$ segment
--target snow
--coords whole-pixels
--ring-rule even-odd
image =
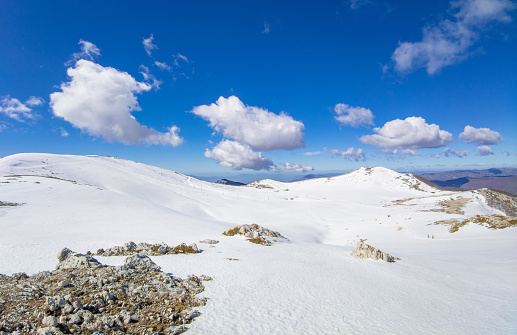
[[[212,276],[214,281],[205,282],[208,304],[200,310],[202,314],[189,327],[189,334],[362,334],[367,333],[400,334],[420,333],[431,334],[456,333],[484,334],[517,332],[517,291],[515,287],[517,271],[517,229],[491,230],[471,223],[451,235],[446,225],[434,225],[435,221],[467,218],[477,214],[502,214],[485,204],[482,198],[474,192],[439,191],[413,178],[384,168],[362,168],[346,175],[288,183],[264,180],[245,188],[209,183],[174,172],[134,162],[109,157],[38,154],[19,154],[0,159],[0,201],[24,203],[15,207],[0,207],[0,273],[26,272],[30,274],[54,268],[57,262],[56,253],[64,247],[80,252],[93,251],[132,241],[174,245],[184,242],[188,244],[208,238],[220,240],[214,247],[198,243],[203,252],[195,255],[176,255],[152,257],[166,271],[183,278],[191,274]],[[249,243],[242,237],[220,236],[223,231],[236,225],[255,223],[279,232],[291,241],[266,247]],[[348,255],[360,239],[367,239],[366,243],[401,259],[395,263],[355,259]],[[469,198],[462,215],[428,211],[441,208],[438,202],[451,199]],[[104,264],[122,264],[123,257],[97,257]]]

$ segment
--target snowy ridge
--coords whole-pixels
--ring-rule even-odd
[[[0,201],[20,206],[0,206],[0,273],[7,274],[23,271],[30,274],[55,268],[57,252],[65,247],[81,253],[123,244],[130,241],[173,245],[194,243],[206,239],[215,239],[221,242],[210,247],[199,245],[203,252],[193,255],[152,256],[153,260],[165,271],[184,278],[192,274],[205,274],[215,279],[206,284],[207,305],[200,310],[202,314],[190,327],[189,334],[243,334],[256,333],[283,334],[444,333],[515,333],[517,329],[517,293],[514,285],[517,266],[517,227],[495,230],[474,224],[464,226],[454,233],[449,233],[448,226],[435,222],[454,219],[462,221],[477,215],[503,214],[499,210],[489,207],[478,192],[456,192],[436,190],[413,177],[382,168],[361,168],[346,175],[288,183],[265,180],[258,183],[269,187],[236,187],[205,182],[174,172],[130,161],[108,157],[40,154],[19,154],[0,159]],[[236,226],[254,223],[280,233],[291,241],[267,247],[247,242],[243,236],[221,236],[222,232]],[[361,239],[372,246],[402,259],[393,264],[352,258],[349,254]],[[124,260],[119,257],[99,257],[101,263],[117,265]]]

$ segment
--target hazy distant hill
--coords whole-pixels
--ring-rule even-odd
[[[512,194],[517,195],[517,168],[491,168],[493,169],[479,170],[461,170],[442,172],[421,174],[419,175],[442,187],[451,187],[458,188],[462,190],[469,190],[473,189],[486,188],[504,191]]]

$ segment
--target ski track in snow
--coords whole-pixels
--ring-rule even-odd
[[[190,243],[209,238],[222,241],[212,248],[204,244],[197,244],[204,252],[194,255],[172,255],[152,258],[166,272],[184,278],[191,274],[212,276],[214,281],[205,282],[208,304],[200,309],[201,315],[189,327],[190,334],[517,334],[517,242],[517,229],[491,230],[471,223],[452,235],[444,225],[433,225],[438,220],[467,218],[477,214],[500,214],[499,210],[491,209],[476,193],[439,191],[420,183],[421,191],[411,187],[415,182],[411,177],[383,168],[363,169],[341,176],[286,184],[266,179],[259,183],[269,188],[235,187],[204,182],[174,172],[119,159],[94,156],[73,156],[42,154],[19,154],[0,159],[0,201],[22,203],[15,207],[0,207],[0,273],[26,272],[30,274],[54,268],[57,263],[56,255],[64,246],[79,252],[94,251],[131,241],[175,245],[183,242]],[[223,231],[236,225],[255,223],[279,232],[292,241],[266,247],[249,243],[242,237],[221,237]],[[352,258],[349,254],[361,237],[369,244],[402,259],[393,264]],[[453,198],[472,198],[463,208],[465,215],[421,211],[441,208],[438,203]],[[97,257],[103,264],[121,265],[124,257]],[[392,201],[410,199],[400,204]]]

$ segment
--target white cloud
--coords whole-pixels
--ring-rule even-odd
[[[466,143],[475,143],[483,145],[492,145],[500,143],[504,141],[501,135],[496,131],[491,130],[488,128],[475,128],[469,125],[467,125],[464,130],[458,137]]]
[[[175,55],[173,55],[174,59],[174,65],[177,67],[181,67],[180,63],[179,62],[180,60],[188,64],[189,62],[188,58],[185,56],[179,53]]]
[[[446,148],[442,150],[441,153],[435,155],[436,158],[443,156],[447,157],[454,156],[461,158],[462,158],[468,155],[468,150],[461,150],[457,151],[452,149],[453,148]]]
[[[2,98],[0,102],[0,113],[4,114],[10,118],[20,122],[24,121],[24,119],[35,119],[32,113],[32,109],[28,107],[22,102],[15,98],[10,98],[10,95]],[[30,101],[31,99],[27,100]]]
[[[360,148],[356,150],[355,151],[354,147],[349,147],[346,151],[342,151],[335,149],[330,149],[324,148],[325,151],[329,152],[333,155],[337,157],[340,157],[345,159],[354,160],[357,162],[360,161],[365,161],[366,159],[363,149]]]
[[[286,163],[280,164],[280,165],[284,166],[285,170],[291,170],[299,172],[306,172],[313,171],[314,169],[313,167],[300,165],[301,164],[291,164],[287,162]]]
[[[40,97],[31,96],[26,102],[25,100],[25,104],[31,106],[41,106],[45,101]]]
[[[370,3],[370,1],[368,0],[350,0],[350,8],[353,9],[357,9],[365,5]]]
[[[69,133],[66,131],[67,130],[61,127],[60,130],[60,132],[61,136],[65,137],[69,136]]]
[[[172,68],[167,64],[163,62],[155,61],[154,64],[155,65],[160,69],[163,71],[170,71],[168,72],[172,71]]]
[[[445,146],[453,140],[451,133],[440,129],[438,125],[433,124],[429,125],[422,117],[409,117],[404,120],[397,119],[386,123],[383,127],[373,128],[377,134],[362,136],[359,140],[363,143],[383,148],[398,149],[409,149],[432,148]]]
[[[207,158],[211,158],[220,162],[220,165],[231,167],[234,169],[239,170],[246,168],[254,170],[266,170],[274,164],[268,157],[262,157],[262,153],[253,151],[248,145],[239,143],[239,142],[227,140],[224,140],[218,144],[211,150],[206,150],[204,154]]]
[[[315,151],[317,152],[308,152],[302,153],[307,156],[319,155],[323,152],[319,151]]]
[[[373,121],[374,117],[370,109],[367,109],[363,107],[355,107],[340,103],[335,105],[334,110],[338,115],[334,118],[342,124],[353,127],[358,127],[362,125],[374,125]]]
[[[482,145],[477,148],[478,150],[478,154],[481,156],[485,156],[492,155],[494,154],[492,148],[486,145]]]
[[[173,125],[167,133],[160,133],[139,123],[132,114],[132,112],[141,110],[137,100],[136,94],[150,90],[152,86],[146,83],[136,81],[131,75],[110,67],[105,67],[87,60],[81,59],[76,63],[75,67],[71,67],[66,70],[71,81],[61,84],[61,91],[50,94],[50,105],[55,115],[64,119],[74,126],[91,135],[103,138],[110,143],[118,142],[130,145],[157,144],[176,146],[181,144],[183,140],[177,133],[179,129]]]
[[[438,25],[424,27],[422,42],[401,42],[392,55],[392,59],[395,63],[395,69],[402,73],[408,73],[421,68],[426,68],[428,74],[433,74],[439,71],[444,67],[458,63],[462,61],[469,56],[469,49],[479,39],[479,32],[491,21],[508,22],[512,20],[508,12],[516,8],[515,4],[508,0],[460,0],[451,2],[451,9],[456,12],[453,19],[442,20]]]
[[[247,106],[235,96],[231,96],[228,98],[220,97],[217,102],[210,105],[203,105],[195,107],[191,112],[210,122],[209,126],[226,137],[248,145],[254,149],[267,151],[280,149],[289,150],[304,147],[304,135],[303,131],[304,127],[303,123],[295,120],[291,117],[283,113],[278,115],[261,108],[252,106]]]
[[[419,156],[419,154],[416,150],[408,149],[383,149],[382,152],[383,154],[390,155],[413,156]]]
[[[94,44],[90,42],[81,39],[78,44],[82,45],[81,46],[81,52],[72,54],[72,59],[65,63],[67,66],[72,65],[76,62],[81,59],[85,59],[93,61],[94,60],[94,56],[99,56],[100,54],[100,49]]]
[[[153,41],[154,37],[152,33],[149,38],[145,39],[143,39],[143,43],[142,41],[145,50],[148,55],[151,56],[152,52],[152,50],[155,50],[159,48],[154,44],[153,45]]]

